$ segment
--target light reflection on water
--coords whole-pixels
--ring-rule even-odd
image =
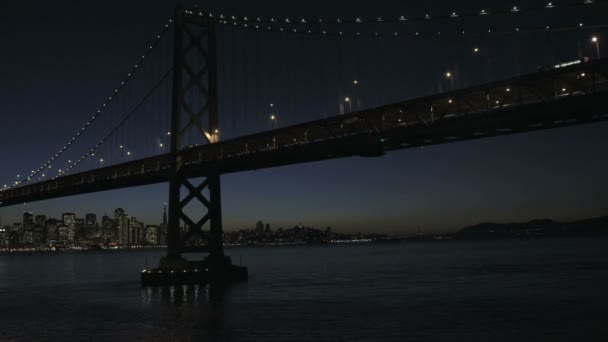
[[[492,340],[497,341],[578,340],[601,341],[606,332],[608,293],[608,250],[605,239],[592,239],[465,242],[406,243],[327,247],[321,246],[267,248],[243,248],[227,250],[237,261],[241,254],[252,275],[248,283],[222,287],[203,285],[157,287],[140,287],[139,274],[146,260],[157,260],[164,251],[158,250],[0,256],[0,341],[135,341],[420,341]]]

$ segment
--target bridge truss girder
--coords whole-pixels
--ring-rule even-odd
[[[206,173],[199,185],[195,185],[183,171],[182,150],[187,138],[200,139],[204,143],[214,143],[219,140],[218,119],[216,43],[214,22],[206,18],[193,16],[178,8],[175,13],[173,84],[171,130],[171,158],[172,166],[170,170],[168,226],[167,228],[168,258],[179,258],[182,253],[195,251],[208,252],[210,259],[220,260],[224,258],[223,252],[220,183],[220,173]],[[189,215],[195,215],[186,208],[196,200],[207,211],[199,220]],[[197,237],[205,244],[203,248],[194,249],[188,244]],[[209,225],[209,231],[204,230]]]

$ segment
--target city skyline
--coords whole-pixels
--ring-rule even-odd
[[[107,217],[115,220],[119,212],[130,218],[135,218],[139,217],[123,207],[118,207],[110,211],[104,211],[102,216],[97,212],[90,211],[76,212],[77,211],[64,210],[59,213],[51,214],[43,212],[24,211],[18,220],[7,222],[0,215],[0,228],[3,228],[20,225],[24,226],[26,221],[31,220],[33,224],[39,225],[38,219],[43,217],[45,222],[50,220],[63,221],[65,224],[65,215],[73,216],[73,220],[82,220],[85,228],[91,218],[98,226],[101,221],[99,220]],[[259,230],[260,223],[264,229],[269,229],[271,222],[261,218],[256,221],[251,222],[247,225],[231,230],[233,231],[246,229]],[[153,220],[139,220],[140,223],[152,222],[151,225],[162,226],[167,224],[166,203],[163,203],[163,210],[160,215],[160,219],[156,222]],[[303,225],[302,221],[281,226],[280,225],[279,229],[296,225]],[[349,233],[358,233],[354,231]]]
[[[157,246],[166,244],[166,231],[167,223],[166,208],[163,214],[163,218],[160,224],[147,224],[133,215],[129,215],[123,208],[115,208],[112,216],[106,213],[98,218],[97,214],[89,212],[79,215],[73,212],[65,211],[55,216],[42,213],[24,212],[21,221],[9,223],[4,225],[0,223],[0,248],[11,250],[28,249],[33,248],[45,250],[59,248],[59,249],[87,247],[136,246]]]
[[[90,213],[80,216],[72,212],[63,212],[58,218],[41,213],[23,212],[22,221],[4,225],[0,223],[0,252],[17,252],[79,250],[88,250],[151,247],[168,247],[168,231],[166,206],[164,207],[161,224],[147,224],[122,208],[115,208],[112,217],[106,213],[98,219],[97,214]],[[406,236],[392,236],[385,234],[367,234],[360,232],[346,233],[334,232],[330,226],[320,229],[307,226],[300,223],[290,228],[277,227],[273,230],[270,223],[259,220],[251,227],[222,233],[223,246],[277,245],[319,243],[350,243],[371,242],[375,240],[403,240]],[[199,240],[189,241],[189,246],[206,248],[210,248],[209,238],[202,235]],[[189,231],[185,225],[179,229],[182,235]],[[419,230],[418,238],[422,237]]]

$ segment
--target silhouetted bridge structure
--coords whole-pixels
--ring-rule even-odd
[[[188,241],[195,235],[204,237],[210,254],[207,267],[221,269],[226,262],[222,246],[221,206],[219,180],[222,174],[354,156],[375,157],[396,150],[602,121],[608,119],[608,60],[603,59],[555,68],[505,80],[409,100],[223,141],[219,140],[217,105],[217,69],[214,20],[178,10],[175,17],[171,143],[171,152],[156,156],[55,178],[0,191],[0,207],[54,198],[164,182],[170,182],[168,242],[168,258],[179,258],[180,253],[191,250]],[[184,207],[195,198],[207,208],[207,213],[196,223],[184,212]],[[195,130],[206,144],[183,147],[182,136],[189,130]],[[186,93],[196,90],[204,105],[201,110],[194,109],[186,99]],[[191,178],[205,178],[198,186],[190,182]],[[209,235],[203,231],[203,225],[210,223]],[[181,189],[187,190],[188,196],[181,197]],[[191,60],[203,61],[199,68]],[[180,222],[184,222],[187,229],[183,231]],[[168,262],[165,267],[180,265]],[[209,196],[202,194],[205,189],[209,190]]]

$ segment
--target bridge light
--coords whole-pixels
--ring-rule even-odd
[[[599,37],[598,36],[594,36],[591,38],[591,42],[596,45],[596,49],[597,59],[599,59],[601,58],[600,53],[599,41]]]
[[[510,92],[512,90],[510,88],[506,88],[506,92]]]
[[[120,145],[119,148],[122,149],[123,149],[123,145]]]
[[[168,134],[166,135],[169,135],[170,137],[171,133],[170,131],[166,133]]]
[[[131,154],[131,152],[129,151],[127,151],[127,155],[130,156]]]
[[[473,50],[474,53],[478,53],[479,52],[479,48],[475,47]]]
[[[160,143],[159,146],[161,148],[164,146],[163,143]]]
[[[353,83],[355,85],[359,84],[358,83],[358,80],[354,80]]]

